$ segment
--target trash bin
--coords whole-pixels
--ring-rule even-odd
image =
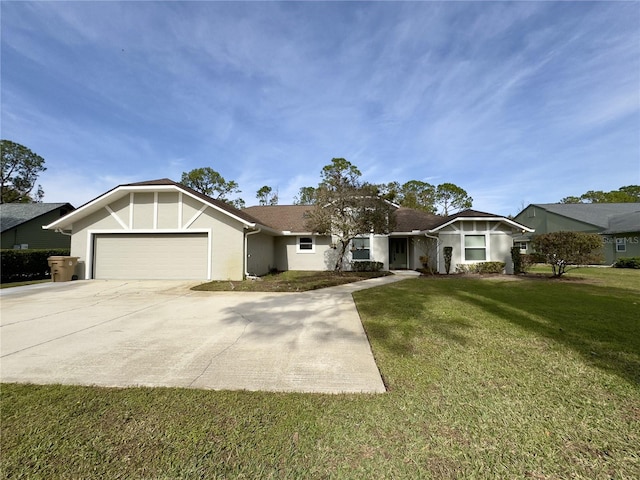
[[[72,280],[79,257],[63,256],[52,256],[48,258],[48,263],[51,271],[52,282],[64,282]]]

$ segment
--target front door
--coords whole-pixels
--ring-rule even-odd
[[[389,253],[390,263],[390,270],[397,269],[408,269],[407,258],[407,248],[408,238],[390,238],[389,241],[390,255]]]

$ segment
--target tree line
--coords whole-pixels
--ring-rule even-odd
[[[342,181],[353,184],[358,176],[359,188],[366,189],[368,195],[374,195],[400,206],[445,215],[471,207],[473,200],[464,189],[452,183],[445,183],[435,186],[424,181],[411,180],[402,184],[395,182],[379,184],[364,183],[359,180],[361,174],[358,168],[343,158],[334,158],[331,163],[321,170],[321,182],[315,187],[309,186],[301,187],[293,202],[296,205],[313,205],[323,200],[323,188],[329,179],[326,175],[344,175]],[[209,167],[195,169],[182,174],[181,183],[211,197],[228,203],[238,208],[244,208],[246,203],[242,198],[230,198],[232,194],[241,193],[235,181],[227,181],[216,171]],[[266,184],[255,193],[259,205],[278,205],[278,192]]]
[[[608,192],[591,190],[579,196],[571,196],[565,197],[559,202],[565,204],[588,203],[631,203],[640,202],[640,185],[628,185]]]
[[[396,205],[446,215],[472,206],[473,200],[464,189],[452,183],[443,183],[437,186],[420,180],[410,180],[404,183],[393,181],[388,183],[374,184],[367,183],[366,187],[380,197]],[[20,202],[25,203],[41,201],[44,195],[42,187],[36,184],[39,175],[46,170],[44,158],[24,146],[9,140],[0,140],[1,164],[0,180],[1,186],[1,194],[0,203],[9,203]],[[241,192],[237,182],[225,179],[221,174],[210,167],[204,167],[181,173],[181,183],[202,193],[230,204],[237,208],[244,208],[246,204],[242,198],[233,196]],[[640,202],[640,185],[627,185],[611,191],[590,190],[579,196],[569,196],[561,199],[559,203],[623,203]],[[321,182],[317,187],[309,186],[301,187],[293,202],[298,205],[314,205],[318,200],[319,186],[326,181],[324,168],[321,173]],[[278,190],[264,184],[255,194],[259,205],[277,205],[279,200]]]

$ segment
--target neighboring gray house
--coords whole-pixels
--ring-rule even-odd
[[[240,210],[167,179],[118,186],[44,228],[71,234],[71,255],[81,257],[77,273],[80,278],[94,278],[238,280],[249,274],[262,275],[272,270],[328,270],[334,265],[336,250],[331,236],[314,234],[305,227],[305,214],[311,207],[294,205],[250,207]],[[433,268],[444,274],[443,246],[452,246],[454,254],[453,265],[493,261],[506,262],[508,272],[512,270],[510,254],[513,235],[531,230],[505,217],[469,210],[447,217],[443,217],[405,208],[397,208],[394,212],[396,228],[390,235],[371,234],[354,239],[346,261],[381,261],[385,270],[420,268],[420,257],[426,255]]]
[[[521,247],[521,252],[531,252],[529,243],[535,235],[560,231],[572,231],[601,234],[604,242],[603,252],[605,265],[614,263],[618,258],[640,256],[640,203],[587,203],[565,204],[531,204],[516,216],[514,220],[535,230],[535,233],[527,233],[514,239]]]
[[[43,230],[42,226],[55,221],[75,209],[70,203],[5,203],[0,205],[1,243],[1,249],[48,249],[69,248],[71,240],[69,236],[60,235],[52,231]]]

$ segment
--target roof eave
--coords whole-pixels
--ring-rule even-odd
[[[52,223],[43,227],[43,229],[50,230],[61,229],[71,226],[76,219],[81,218],[85,215],[92,213],[108,205],[112,202],[114,197],[119,197],[123,194],[147,191],[178,191],[238,221],[248,227],[254,228],[257,224],[254,222],[250,222],[212,203],[207,201],[176,185],[120,185],[64,216]]]
[[[533,232],[536,230],[531,228],[509,219],[505,217],[456,217],[432,229],[425,231],[431,233],[435,233],[444,228],[458,221],[497,221],[508,224],[524,232]]]

